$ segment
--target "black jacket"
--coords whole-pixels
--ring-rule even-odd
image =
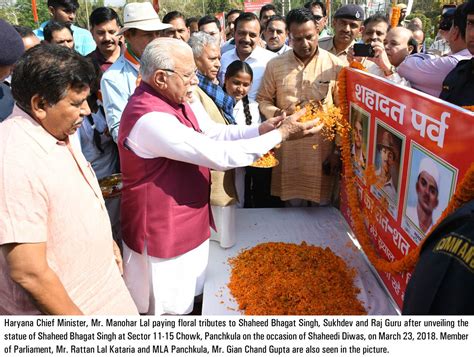
[[[422,248],[420,257],[406,291],[404,299],[403,314],[416,315],[457,315],[474,314],[474,200],[471,200],[445,219],[427,239]]]
[[[471,60],[461,60],[454,69],[448,74],[443,82],[443,86],[440,98],[453,104],[460,106],[470,106],[474,105],[474,56]]]

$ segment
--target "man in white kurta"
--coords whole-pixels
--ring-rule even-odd
[[[250,100],[256,100],[257,94],[261,84],[267,64],[272,59],[279,55],[260,47],[260,24],[258,18],[252,13],[246,13],[239,16],[235,23],[235,32],[234,36],[236,45],[235,49],[223,53],[221,60],[221,66],[218,77],[220,83],[223,87],[226,70],[229,65],[236,60],[240,60],[249,64],[253,72],[253,82],[248,96]]]

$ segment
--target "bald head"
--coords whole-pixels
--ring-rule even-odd
[[[143,79],[147,81],[154,73],[157,69],[165,69],[174,70],[177,62],[189,59],[190,58],[193,62],[193,55],[191,47],[186,43],[184,41],[173,38],[168,38],[162,37],[154,40],[148,44],[141,58],[141,62],[140,71]]]
[[[412,31],[404,27],[402,27],[398,26],[400,27],[395,27],[391,29],[390,30],[387,37],[391,36],[392,37],[397,37],[402,40],[407,42],[408,44],[408,40],[412,37],[413,33]]]
[[[412,31],[402,27],[397,27],[391,29],[388,33],[385,42],[385,49],[391,64],[396,67],[400,65],[403,60],[412,52],[414,48],[413,44],[409,43],[413,41],[413,35]]]

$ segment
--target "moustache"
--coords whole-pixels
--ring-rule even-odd
[[[104,41],[100,43],[103,45],[108,45],[111,44],[109,45],[115,44],[115,41]]]

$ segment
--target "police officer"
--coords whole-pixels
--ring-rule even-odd
[[[460,61],[457,65],[447,76],[444,81],[440,98],[458,106],[470,106],[474,105],[474,58],[471,59]],[[465,7],[464,12],[467,17],[466,26],[466,35],[465,35],[467,47],[470,53],[474,56],[474,0],[470,0]]]
[[[457,315],[474,314],[474,198],[442,221],[438,227],[432,232],[423,245],[417,265],[406,290],[403,307],[403,314],[410,315]]]
[[[335,13],[332,24],[334,29],[334,36],[322,38],[319,42],[319,47],[328,51],[342,60],[346,66],[349,64],[347,57],[348,49],[353,45],[355,41],[360,35],[362,23],[364,20],[364,11],[359,5],[349,4],[339,8]]]

